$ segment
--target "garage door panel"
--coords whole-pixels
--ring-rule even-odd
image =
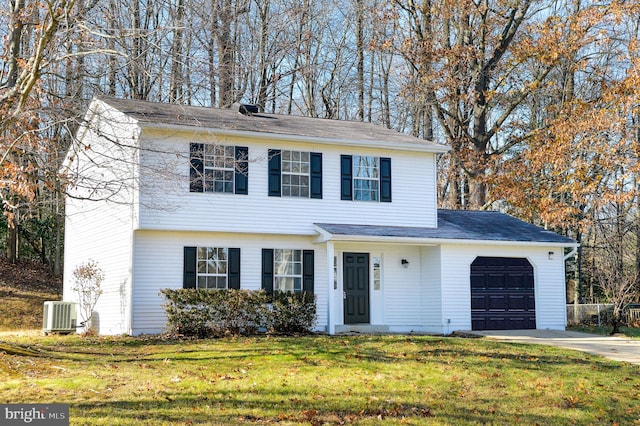
[[[471,306],[472,326],[473,330],[529,329],[535,329],[535,300],[533,268],[526,258],[500,258],[478,257],[471,266]]]
[[[479,295],[472,295],[471,302],[471,307],[472,311],[484,311],[486,306],[486,296],[482,295],[478,296]]]
[[[528,295],[510,295],[508,298],[508,303],[507,310],[511,312],[512,311],[529,311],[529,306],[530,306],[529,302],[530,296]]]
[[[486,288],[486,278],[484,274],[472,274],[471,277],[471,287],[474,288]]]
[[[508,309],[508,298],[503,295],[489,295],[487,298],[487,302],[486,311],[503,311]]]
[[[491,289],[504,289],[506,284],[505,275],[497,273],[493,271],[486,275],[487,279],[486,280],[486,288]]]
[[[518,288],[521,289],[529,289],[533,290],[533,275],[523,274],[511,273],[506,276],[506,284],[505,288],[514,289]]]

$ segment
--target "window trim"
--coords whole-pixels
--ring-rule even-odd
[[[240,248],[228,247],[221,247],[210,245],[212,246],[185,246],[183,249],[183,288],[188,288],[197,289],[197,279],[198,275],[197,268],[198,259],[197,254],[198,248],[225,248],[227,251],[227,289],[240,289],[241,267],[241,255]]]
[[[190,156],[189,160],[190,166],[189,180],[190,178],[189,191],[192,192],[222,194],[232,194],[248,195],[248,176],[249,172],[248,163],[248,147],[222,144],[208,143],[190,143]],[[233,192],[205,191],[205,145],[209,146],[234,147],[234,158]],[[208,168],[214,170],[216,168]]]
[[[379,171],[378,198],[377,202],[392,202],[392,185],[391,162],[391,158],[387,157],[375,157],[379,159]],[[354,190],[353,155],[341,155],[340,163],[341,171],[341,200],[345,200],[354,201]],[[368,201],[366,200],[355,200],[358,201]]]
[[[268,295],[274,293],[275,271],[275,249],[262,249],[262,287]],[[315,274],[314,270],[315,254],[314,250],[306,250],[302,249],[302,288],[301,292],[314,293],[314,282]],[[301,250],[299,249],[290,249],[293,250]]]
[[[309,152],[309,193],[308,197],[292,196],[285,196],[289,198],[300,198],[323,199],[322,153],[307,151],[286,150],[276,149],[268,149],[268,196],[273,197],[282,197],[283,176],[282,165],[282,151],[299,152]]]

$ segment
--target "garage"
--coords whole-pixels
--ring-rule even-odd
[[[533,267],[526,258],[495,257],[477,257],[471,265],[471,317],[473,330],[497,330],[536,329],[536,322],[534,280]]]

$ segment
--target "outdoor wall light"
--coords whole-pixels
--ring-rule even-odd
[[[409,265],[409,261],[406,259],[402,259],[401,262],[402,267],[404,268],[408,268]]]
[[[549,260],[553,260],[554,256],[555,253],[553,251],[549,251],[548,254],[548,258]]]

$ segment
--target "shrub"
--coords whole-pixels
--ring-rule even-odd
[[[85,328],[85,333],[89,333],[95,332],[93,323],[94,309],[102,293],[101,285],[105,277],[103,272],[96,261],[90,260],[77,266],[72,273],[73,279],[72,290],[77,293],[79,305],[79,311],[81,319],[81,323]]]
[[[288,293],[276,292],[271,295],[272,307],[270,314],[269,332],[281,334],[304,333],[309,333],[316,321],[316,313],[315,294],[305,292],[299,293]]]
[[[234,290],[179,289],[175,290],[165,289],[160,292],[167,299],[164,306],[168,317],[168,333],[180,336],[201,338],[228,335],[251,335],[263,330],[276,333],[300,333],[309,332],[315,322],[315,298],[313,294],[292,294],[278,293],[268,296],[264,291]]]

